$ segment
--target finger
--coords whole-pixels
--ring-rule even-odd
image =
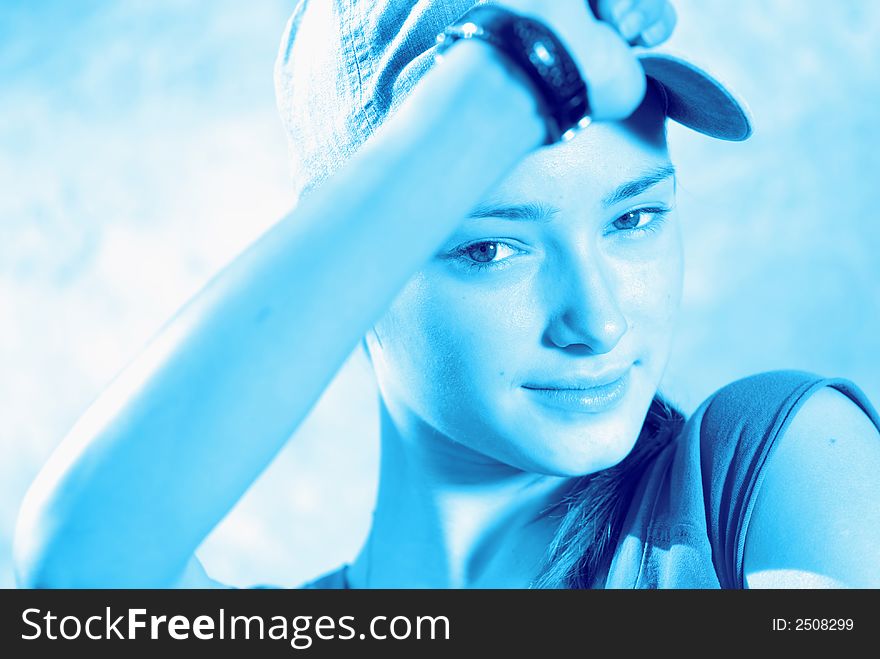
[[[595,6],[598,18],[614,26],[625,40],[631,42],[635,41],[641,33],[662,19],[666,8],[669,4],[668,0],[597,0]]]
[[[570,43],[566,46],[572,50],[587,85],[592,118],[599,120],[621,119],[630,115],[638,106],[644,96],[646,85],[644,72],[629,44],[624,41],[612,26],[600,21],[590,24],[587,39],[582,43],[574,44]]]
[[[597,18],[613,25],[616,27],[620,20],[633,6],[637,0],[589,0],[590,7]]]
[[[671,35],[674,29],[677,19],[676,12],[671,4],[667,2],[664,6],[662,18],[643,31],[638,39],[638,44],[647,47],[654,47],[666,41]]]

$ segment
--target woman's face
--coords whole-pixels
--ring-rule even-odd
[[[529,471],[569,477],[598,471],[621,461],[633,447],[666,365],[681,291],[682,257],[679,227],[673,210],[675,189],[658,100],[651,95],[627,122],[595,124],[569,142],[534,152],[487,196],[472,217],[464,221],[431,261],[414,275],[366,339],[383,400],[404,437],[443,437],[479,462],[487,458]]]

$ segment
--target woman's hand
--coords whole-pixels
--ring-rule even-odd
[[[596,119],[614,120],[627,117],[637,108],[643,97],[646,84],[643,70],[630,45],[654,46],[668,39],[674,27],[676,18],[675,12],[668,0],[553,0],[506,0],[502,3],[513,10],[533,16],[546,23],[560,37],[575,59],[588,85],[592,116]]]

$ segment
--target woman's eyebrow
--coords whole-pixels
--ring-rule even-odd
[[[530,221],[545,222],[550,221],[560,210],[541,202],[527,202],[529,203],[507,205],[488,203],[479,205],[469,212],[467,217],[473,219],[488,218],[505,219],[519,221]],[[622,184],[604,197],[601,203],[603,207],[609,207],[636,196],[646,191],[659,183],[675,176],[675,169],[670,163],[662,166],[649,170],[637,178]]]
[[[606,208],[617,204],[628,199],[636,196],[646,191],[659,183],[675,176],[675,170],[671,163],[647,171],[638,178],[621,185],[603,198],[602,205]]]
[[[503,205],[487,204],[481,204],[468,213],[468,217],[473,219],[486,218],[491,218],[545,222],[550,220],[559,210],[541,202],[529,202],[522,204]]]

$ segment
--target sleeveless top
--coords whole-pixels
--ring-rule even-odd
[[[634,493],[605,582],[597,586],[607,588],[706,588],[744,589],[743,554],[747,528],[768,459],[776,444],[804,402],[821,387],[830,386],[849,397],[880,430],[880,417],[863,392],[851,381],[839,378],[824,378],[808,372],[788,370],[766,372],[744,378],[717,390],[701,404],[679,433],[645,470]],[[303,588],[335,589],[349,587],[346,576],[348,564],[343,565],[299,586]]]

